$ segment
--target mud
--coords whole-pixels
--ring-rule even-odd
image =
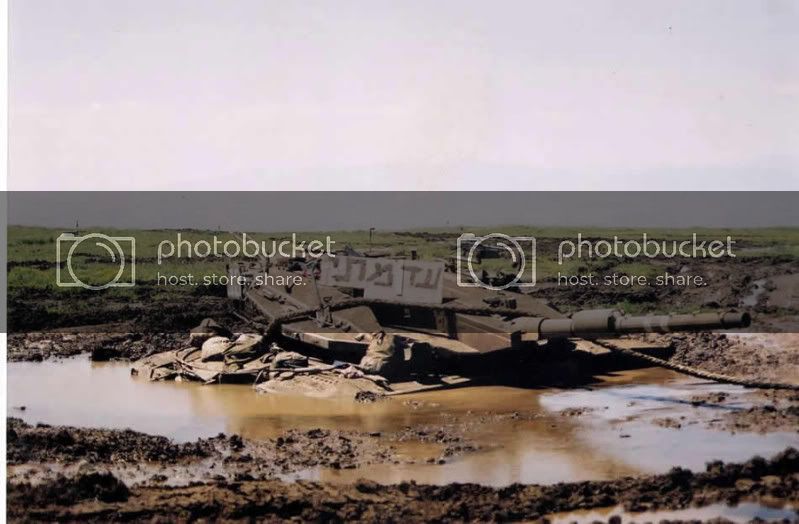
[[[7,453],[8,477],[10,482],[28,481],[37,484],[51,482],[54,475],[73,472],[84,474],[110,472],[130,485],[168,479],[172,483],[190,483],[212,478],[218,480],[266,479],[279,478],[312,468],[349,469],[374,464],[412,463],[413,459],[397,454],[394,443],[404,441],[405,433],[379,435],[350,431],[338,431],[325,429],[287,430],[275,438],[252,440],[224,434],[187,443],[176,443],[165,437],[149,435],[129,430],[114,430],[38,424],[34,426],[10,417],[7,421]],[[470,451],[459,436],[442,434],[432,436],[446,445],[445,452],[450,456]]]
[[[671,344],[674,349],[672,361],[700,369],[730,376],[761,380],[794,383],[799,384],[799,334],[791,333],[694,333],[692,334],[652,335],[641,336],[643,340],[661,344]]]
[[[128,297],[82,290],[67,294],[37,289],[10,289],[8,300],[8,331],[15,333],[50,331],[68,331],[75,329],[97,333],[153,332],[170,333],[184,333],[196,325],[204,318],[212,317],[231,325],[240,320],[233,313],[235,305],[225,297],[225,287],[217,290],[208,286],[198,286],[190,293],[174,293],[166,295],[156,288],[144,285],[133,288],[133,295]],[[123,331],[112,330],[115,326],[125,327]]]
[[[215,519],[276,521],[290,519],[313,521],[415,522],[420,521],[452,522],[477,521],[542,520],[555,513],[619,505],[627,511],[684,508],[722,502],[729,504],[750,500],[777,500],[789,503],[799,502],[799,452],[791,447],[768,460],[757,457],[743,463],[727,464],[717,461],[708,464],[701,474],[675,467],[666,474],[597,482],[562,483],[544,486],[515,484],[504,488],[494,488],[471,484],[452,484],[441,486],[407,483],[386,486],[366,481],[345,485],[304,482],[289,483],[276,480],[204,483],[181,487],[141,486],[126,490],[115,477],[106,475],[78,475],[70,479],[59,477],[41,484],[13,483],[8,486],[8,516],[13,519],[106,521],[111,520],[174,520]]]
[[[381,431],[340,430],[339,419],[331,416],[332,427],[304,426],[296,416],[279,423],[279,433],[255,439],[224,435],[178,443],[164,437],[130,431],[27,424],[19,419],[8,419],[8,512],[12,519],[151,520],[228,519],[299,520],[436,521],[538,520],[554,513],[619,506],[631,511],[686,508],[695,505],[769,499],[799,503],[799,453],[791,449],[768,462],[760,459],[738,464],[711,463],[703,474],[673,468],[668,474],[619,478],[618,469],[606,477],[594,475],[587,464],[579,463],[585,478],[617,478],[613,480],[551,484],[516,484],[502,488],[469,484],[450,484],[451,475],[440,485],[395,482],[408,477],[394,477],[387,486],[357,479],[376,467],[399,469],[409,464],[441,471],[458,463],[458,457],[486,455],[486,460],[474,464],[499,464],[490,445],[472,438],[492,427],[548,426],[563,441],[570,427],[588,427],[596,417],[616,417],[607,407],[585,401],[556,411],[554,419],[534,403],[525,408],[493,405],[456,415],[442,410],[436,417]],[[654,425],[690,438],[689,426],[733,433],[799,432],[799,397],[796,393],[737,389],[688,394],[673,401],[683,409],[651,420]],[[643,338],[673,343],[677,362],[728,375],[789,382],[799,380],[799,338],[795,335],[746,335],[698,334]],[[103,335],[92,329],[9,336],[9,360],[42,360],[90,352],[93,360],[130,360],[186,344],[186,334],[127,334],[118,325]],[[619,413],[613,438],[640,447],[646,424]],[[421,398],[401,400],[367,395],[358,403],[390,404],[395,401],[410,411],[436,411],[436,403]],[[346,482],[324,483],[297,479],[316,478],[330,482],[331,476],[307,474],[321,469],[337,471]],[[684,462],[669,461],[659,469],[627,471],[624,475],[658,472]],[[790,436],[768,452],[794,444]],[[700,464],[708,457],[720,457],[716,446],[713,455],[702,454]],[[531,466],[546,469],[553,466],[542,461]],[[751,447],[734,459],[752,456]],[[528,477],[527,482],[546,482],[550,480]],[[252,417],[248,416],[239,425],[245,428]],[[236,426],[221,429],[240,432]]]
[[[165,317],[151,328],[143,325],[141,321],[87,325],[36,332],[23,332],[9,333],[7,341],[7,360],[12,362],[25,361],[39,361],[58,358],[65,358],[89,352],[93,361],[117,360],[134,361],[159,352],[183,348],[189,344],[188,329],[165,328],[159,322],[169,323],[171,319],[181,326],[186,324],[192,327],[202,319],[202,315],[195,312],[178,322],[168,312],[164,312]],[[250,332],[253,328],[228,311],[223,312],[216,318],[221,318],[234,332]],[[152,312],[153,317],[160,318],[160,313]]]
[[[671,360],[697,368],[734,377],[789,383],[799,383],[799,334],[737,334],[699,333],[687,335],[674,335],[668,337],[676,350]],[[654,422],[662,427],[676,428],[699,423],[711,428],[732,432],[748,432],[767,433],[777,431],[799,432],[799,395],[796,391],[750,389],[734,393],[718,391],[692,396],[688,401],[696,408],[721,408],[715,416],[709,419],[697,412],[695,417],[667,418],[658,419]],[[667,340],[664,336],[644,337],[649,340]]]
[[[100,502],[116,502],[129,500],[130,491],[126,485],[110,473],[88,473],[69,478],[59,474],[54,480],[33,486],[29,485],[24,487],[25,491],[23,503],[39,506],[55,505],[60,506],[67,506],[83,500],[96,500]]]
[[[781,408],[770,405],[754,407],[738,411],[732,411],[722,418],[713,420],[709,423],[709,427],[720,428],[731,432],[744,431],[763,433],[763,434],[776,431],[793,431],[799,433],[799,404]]]
[[[737,308],[744,307],[761,316],[755,319],[755,326],[772,330],[776,318],[798,314],[795,291],[799,276],[796,261],[790,257],[773,256],[767,257],[751,256],[734,262],[706,259],[693,259],[689,262],[679,262],[669,259],[649,259],[648,263],[653,274],[692,274],[705,276],[706,285],[700,287],[681,289],[670,286],[574,286],[558,285],[555,276],[541,281],[533,292],[534,296],[546,299],[561,311],[570,312],[576,309],[601,308],[609,307],[614,304],[626,303],[643,312],[660,312],[674,310],[690,311],[705,308]],[[618,266],[625,261],[618,259],[606,259],[590,267],[590,271],[600,278],[619,272]],[[787,331],[796,331],[797,319],[793,318]],[[542,253],[546,246],[546,241],[542,239]]]
[[[157,461],[169,462],[210,456],[218,448],[214,439],[202,439],[190,444],[176,444],[165,437],[147,435],[132,431],[120,431],[86,428],[75,428],[64,426],[51,426],[44,424],[30,425],[17,418],[7,418],[7,463],[12,465],[30,462],[57,462],[64,463],[81,460],[91,463],[112,463],[116,462],[129,463]]]
[[[145,520],[184,520],[204,518],[280,520],[284,519],[392,521],[537,520],[554,513],[621,506],[630,511],[685,508],[694,505],[768,499],[799,502],[799,453],[793,450],[772,461],[755,460],[736,465],[713,464],[704,474],[675,469],[666,474],[548,485],[516,484],[502,488],[468,484],[397,484],[401,477],[382,485],[356,480],[375,467],[399,469],[412,464],[442,472],[467,457],[485,455],[484,465],[492,462],[490,444],[471,440],[476,433],[505,424],[543,424],[565,441],[570,424],[610,415],[606,406],[582,402],[547,415],[538,404],[488,404],[456,413],[442,409],[445,396],[424,396],[417,398],[379,400],[374,407],[397,403],[410,412],[430,412],[434,417],[379,431],[342,431],[340,422],[326,428],[282,429],[278,434],[254,439],[222,435],[179,444],[163,437],[128,431],[25,424],[19,419],[8,419],[8,486],[9,516],[14,519]],[[664,427],[677,430],[701,423],[727,432],[794,431],[799,428],[792,407],[799,399],[795,393],[762,392],[734,388],[715,391],[690,390],[677,404],[688,416]],[[641,445],[641,423],[620,419],[617,436],[631,436],[632,445]],[[307,471],[321,468],[341,472],[342,482],[329,475],[307,475]],[[577,463],[587,479],[603,478],[590,472],[591,463]],[[285,428],[297,428],[297,419],[280,424]],[[542,461],[529,467],[552,468],[552,464]],[[328,482],[292,481],[314,477]],[[737,417],[735,427],[725,425],[728,418]],[[786,419],[781,427],[776,424],[777,416]],[[678,462],[666,462],[661,472]],[[621,473],[645,475],[644,470]],[[103,368],[122,364],[94,364]],[[27,366],[62,365],[66,362]],[[640,401],[632,394],[630,404]]]
[[[186,345],[186,334],[168,333],[121,333],[124,327],[107,326],[107,333],[74,331],[70,332],[20,333],[8,335],[8,361],[40,361],[58,358],[65,358],[89,352],[93,361],[118,360],[136,360],[167,349],[178,349]]]
[[[654,424],[660,427],[674,429],[680,429],[686,426],[701,424],[708,428],[736,433],[741,432],[751,432],[763,434],[775,432],[799,432],[799,405],[794,405],[783,408],[778,408],[772,405],[767,405],[727,411],[721,416],[704,420],[699,417],[690,417],[686,416],[657,418],[653,420]]]

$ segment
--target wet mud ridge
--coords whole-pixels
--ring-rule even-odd
[[[687,425],[700,424],[707,428],[734,433],[746,432],[764,434],[776,432],[790,432],[799,433],[799,395],[792,392],[764,392],[750,393],[742,392],[732,395],[725,393],[715,393],[694,396],[689,401],[694,408],[709,408],[713,414],[709,416],[707,410],[696,409],[693,413],[680,415],[679,418],[669,417],[655,418],[652,422],[658,426],[673,429],[680,429]],[[735,403],[747,403],[748,407],[735,407]]]
[[[124,482],[142,484],[184,484],[210,479],[225,481],[279,478],[314,468],[351,469],[372,464],[387,464],[414,463],[412,459],[397,455],[394,444],[407,438],[404,432],[382,434],[320,429],[301,430],[291,429],[272,439],[252,440],[235,435],[220,435],[187,443],[176,443],[166,437],[150,435],[130,430],[115,430],[27,424],[20,419],[8,418],[7,423],[7,461],[9,482],[45,483],[60,475],[110,472]],[[448,435],[444,453],[450,456],[473,450],[459,435]]]
[[[796,383],[799,379],[799,335],[792,333],[769,334],[765,333],[741,333],[735,334],[713,333],[696,333],[692,334],[677,334],[666,336],[652,336],[648,338],[662,342],[669,342],[674,348],[673,361],[683,365],[693,366],[706,371],[721,373],[737,377],[753,377],[763,380],[772,380]]]
[[[367,481],[338,485],[314,482],[287,482],[276,480],[211,481],[178,487],[158,485],[151,483],[130,487],[110,473],[94,472],[76,474],[70,477],[59,475],[39,483],[13,482],[8,484],[8,516],[13,519],[29,520],[142,521],[212,519],[275,521],[289,519],[305,521],[344,521],[385,522],[538,521],[554,513],[619,505],[628,511],[684,508],[720,502],[734,504],[744,501],[777,500],[796,505],[799,501],[799,451],[790,448],[769,459],[757,457],[743,463],[710,462],[701,474],[675,467],[666,474],[614,480],[538,485],[515,484],[500,489],[472,484],[452,484],[437,486],[409,483],[382,485]],[[17,445],[20,436],[9,442],[15,453],[34,453],[28,445],[21,451]]]
[[[137,360],[169,348],[178,349],[182,346],[185,335],[174,333],[121,333],[122,328],[115,326],[106,328],[110,333],[72,331],[10,334],[8,340],[8,362],[25,361],[40,361],[57,358],[65,358],[89,352],[94,361],[121,360]]]

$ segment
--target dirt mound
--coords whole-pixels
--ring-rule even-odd
[[[60,475],[53,481],[33,486],[29,484],[20,485],[9,491],[8,506],[16,506],[29,505],[42,507],[51,505],[68,506],[80,501],[120,502],[128,500],[130,492],[126,485],[109,473],[88,473],[69,478]]]
[[[751,431],[765,434],[776,431],[788,431],[799,432],[799,405],[791,405],[784,407],[779,407],[771,405],[753,407],[746,409],[729,412],[723,417],[711,423],[710,427],[720,427],[728,431],[737,432]]]
[[[757,457],[741,464],[709,463],[706,472],[694,473],[677,467],[663,475],[595,482],[562,483],[548,486],[515,484],[504,488],[493,488],[471,484],[421,485],[412,482],[386,486],[362,480],[352,485],[334,485],[309,482],[286,483],[278,481],[223,482],[176,488],[135,488],[126,500],[106,502],[87,501],[83,492],[74,497],[72,506],[67,509],[28,495],[36,489],[27,484],[9,485],[9,517],[26,519],[135,520],[243,519],[324,521],[355,520],[370,522],[400,522],[435,521],[439,522],[537,520],[551,513],[620,505],[630,512],[657,509],[677,509],[716,502],[736,503],[744,500],[772,498],[794,502],[799,501],[799,451],[788,449],[769,460]]]
[[[736,377],[769,381],[799,383],[799,335],[791,333],[728,334],[720,333],[695,333],[668,335],[650,336],[645,339],[665,343],[671,343],[674,348],[674,354],[671,360],[681,364],[712,372]]]
[[[409,463],[416,459],[400,458],[395,451],[394,444],[402,440],[400,435],[387,435],[380,439],[365,433],[318,429],[285,431],[274,439],[256,440],[244,439],[237,435],[220,435],[187,443],[176,443],[165,437],[149,435],[129,430],[117,430],[40,425],[33,426],[15,418],[7,418],[7,461],[10,466],[26,466],[18,471],[9,470],[9,483],[31,482],[39,484],[53,481],[58,474],[65,471],[96,472],[111,472],[123,481],[150,479],[182,479],[183,484],[213,478],[221,481],[269,479],[318,467],[333,469],[350,469],[370,464],[398,464],[402,460]],[[450,455],[469,452],[467,447],[448,446]],[[56,463],[59,468],[49,468]]]
[[[208,316],[223,320],[226,324],[233,325],[239,320],[234,314],[235,304],[224,296],[224,287],[220,296],[199,295],[194,293],[179,293],[160,295],[154,287],[143,285],[132,289],[133,296],[117,296],[107,293],[88,290],[79,290],[66,294],[49,290],[42,290],[25,288],[10,290],[8,300],[8,321],[9,331],[15,333],[54,331],[68,331],[74,328],[80,328],[87,332],[101,333],[110,331],[93,331],[91,327],[119,326],[126,325],[126,331],[133,332],[183,333]],[[197,286],[196,290],[204,290],[206,286]]]
[[[132,462],[151,461],[172,462],[183,459],[193,459],[211,456],[216,450],[215,440],[211,439],[201,439],[193,443],[177,444],[166,437],[149,435],[129,430],[119,431],[61,426],[54,427],[43,424],[32,426],[16,418],[8,418],[7,423],[7,463],[12,464],[31,462],[64,462],[82,460],[92,463],[113,462]]]
[[[8,361],[41,361],[53,358],[64,358],[91,352],[91,358],[96,361],[119,360],[135,360],[156,352],[183,347],[186,342],[186,334],[170,333],[124,333],[124,327],[111,326],[103,327],[97,326],[89,332],[33,333],[20,333],[8,335]],[[102,330],[108,331],[102,334]]]

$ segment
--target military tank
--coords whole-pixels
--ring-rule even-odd
[[[551,367],[554,363],[588,355],[597,361],[617,347],[633,349],[645,355],[667,359],[669,348],[636,340],[619,338],[630,334],[746,328],[752,321],[748,313],[732,311],[695,314],[630,316],[613,309],[594,309],[565,314],[542,300],[521,292],[460,285],[456,273],[442,272],[440,302],[422,303],[393,298],[365,296],[363,290],[340,285],[329,285],[330,279],[321,278],[319,266],[298,260],[287,260],[277,264],[242,263],[228,269],[231,274],[243,276],[243,283],[229,290],[229,296],[243,302],[250,316],[283,340],[305,348],[313,348],[322,358],[358,363],[367,355],[376,333],[389,333],[401,341],[394,350],[403,354],[405,366],[400,375],[491,375],[504,368],[546,362]],[[284,285],[299,274],[307,281],[307,285]],[[274,279],[265,281],[257,276],[269,273]],[[617,363],[617,368],[632,367],[634,363]]]
[[[299,259],[248,261],[228,266],[228,297],[240,303],[241,318],[252,326],[252,332],[233,333],[208,318],[191,332],[186,347],[153,355],[136,363],[131,371],[150,380],[188,379],[206,383],[235,382],[253,383],[258,391],[267,393],[292,392],[305,395],[370,397],[375,395],[398,394],[479,382],[510,385],[571,385],[591,380],[596,374],[644,366],[654,362],[663,366],[670,354],[670,345],[645,343],[640,337],[624,337],[632,334],[743,328],[752,321],[748,313],[731,311],[696,314],[631,316],[614,309],[594,309],[565,314],[542,300],[517,290],[465,285],[455,273],[445,271],[443,264],[397,258],[371,258],[350,251],[332,267]]]

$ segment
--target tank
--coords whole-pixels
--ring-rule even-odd
[[[273,265],[249,261],[227,268],[231,275],[243,277],[227,288],[230,299],[235,301],[236,314],[255,328],[260,334],[226,335],[225,349],[213,352],[214,329],[200,325],[194,335],[210,337],[203,342],[177,352],[154,355],[133,369],[154,381],[179,376],[210,383],[239,380],[253,381],[262,391],[295,391],[302,394],[329,386],[334,390],[357,386],[362,394],[376,385],[395,394],[475,383],[540,385],[585,383],[597,374],[654,364],[666,366],[674,345],[645,337],[619,338],[629,334],[739,329],[750,325],[749,313],[732,311],[692,314],[633,316],[616,309],[591,309],[564,314],[533,294],[510,290],[463,285],[456,275],[439,270],[423,273],[425,265],[383,259],[374,261],[375,269],[355,274],[382,277],[384,268],[401,262],[402,279],[388,279],[381,285],[394,294],[370,295],[352,285],[350,266],[366,267],[360,260],[341,263],[339,274],[347,277],[340,280],[325,278],[322,269],[303,261],[289,260]],[[394,293],[393,281],[402,282],[403,290],[428,290],[428,295]],[[405,273],[437,276],[405,280]],[[307,283],[297,284],[296,277],[301,275]],[[246,351],[231,350],[241,345]],[[423,301],[418,296],[437,299]]]
[[[631,316],[615,309],[598,309],[584,310],[566,315],[544,301],[529,294],[459,286],[454,274],[446,273],[443,282],[443,300],[441,304],[414,304],[375,300],[371,302],[340,288],[315,282],[309,286],[288,287],[281,285],[246,286],[234,295],[247,303],[253,315],[262,319],[268,324],[287,314],[299,311],[310,311],[314,313],[281,324],[280,331],[285,338],[313,346],[333,354],[338,358],[358,359],[367,350],[369,334],[383,331],[396,333],[413,342],[422,343],[445,352],[466,353],[484,353],[507,349],[529,348],[531,343],[561,338],[570,339],[612,338],[627,334],[732,329],[747,327],[751,320],[748,313],[731,311],[691,314]],[[269,273],[275,276],[291,276],[302,268],[272,268]]]

